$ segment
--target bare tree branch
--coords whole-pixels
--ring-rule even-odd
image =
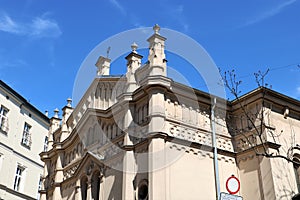
[[[250,112],[247,108],[247,104],[244,104],[240,97],[241,91],[238,89],[242,82],[241,80],[237,80],[236,75],[234,70],[229,71],[225,71],[223,77],[222,75],[223,83],[225,86],[234,97],[247,121],[247,123],[250,123],[252,130],[248,130],[248,133],[253,136],[257,137],[259,141],[259,145],[255,139],[255,141],[251,141],[248,134],[241,128],[241,130],[234,130],[239,134],[243,136],[248,144],[255,152],[257,156],[263,156],[267,158],[280,158],[297,165],[300,165],[300,162],[293,159],[291,155],[289,155],[293,149],[293,147],[290,147],[286,155],[280,155],[278,149],[278,154],[269,153],[263,133],[269,129],[265,122],[265,116],[266,109],[265,100],[268,84],[264,82],[269,70],[268,68],[265,72],[259,71],[255,74],[254,72],[255,80],[258,86],[262,91],[262,96],[261,107],[257,108],[256,112],[254,114],[250,109]],[[269,133],[274,139],[274,134],[271,130]],[[262,146],[263,152],[259,152],[259,148],[261,148]],[[259,126],[256,125],[257,120],[259,120]]]

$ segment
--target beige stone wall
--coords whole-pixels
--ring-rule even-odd
[[[101,186],[102,191],[99,195],[103,198],[101,199],[122,199],[122,188],[123,176],[122,172],[116,170],[110,169],[108,169],[103,180],[102,187]]]
[[[299,120],[295,119],[294,116],[289,116],[285,119],[282,113],[278,112],[277,113],[275,109],[270,115],[271,123],[275,125],[275,131],[273,129],[274,139],[271,134],[268,134],[269,140],[275,139],[276,142],[281,145],[279,153],[287,156],[288,151],[290,147],[294,146],[299,143],[300,139],[300,134],[296,134],[300,132],[300,127]],[[275,191],[276,195],[276,199],[287,199],[294,194],[298,192],[294,170],[292,163],[288,163],[286,160],[280,159],[270,159],[271,164],[272,174],[273,175]],[[292,156],[296,151],[290,151]],[[277,152],[273,152],[276,154]]]
[[[185,153],[176,161],[169,166],[166,170],[168,174],[167,178],[169,185],[167,192],[168,199],[176,200],[187,199],[195,200],[202,199],[212,200],[215,199],[215,189],[214,170],[206,170],[209,169],[213,169],[213,161],[211,153],[207,153],[203,152],[206,156],[199,155],[195,155],[192,153]],[[173,153],[172,150],[170,153]],[[174,151],[178,150],[173,150]]]

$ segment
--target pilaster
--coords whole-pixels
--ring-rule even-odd
[[[81,190],[80,184],[80,180],[79,178],[76,182],[75,191],[75,200],[81,200],[82,199]]]
[[[89,200],[92,200],[92,192],[91,181],[91,177],[89,177],[87,184],[87,198],[85,199]]]
[[[53,196],[53,200],[58,200],[62,199],[61,192],[60,183],[63,182],[63,169],[62,165],[63,153],[62,151],[58,151],[58,155],[56,163],[55,176],[55,182]]]
[[[149,118],[150,116],[149,131],[151,133],[159,132],[163,132],[167,131],[165,129],[165,111],[164,94],[164,90],[161,88],[154,88],[149,91]]]
[[[161,138],[154,138],[151,141],[150,145],[149,143],[149,158],[148,156],[149,162],[148,160],[149,166],[149,200],[155,200],[159,199],[162,200],[166,200],[167,198],[167,194],[169,191],[167,188],[167,172],[166,167],[167,169],[166,156],[165,141]]]
[[[134,152],[131,150],[127,151],[125,151],[123,159],[123,172],[122,193],[122,200],[133,199],[134,199],[134,188],[132,182],[133,181],[136,174],[136,163],[134,155]],[[129,106],[126,113],[124,117],[124,128],[125,132],[124,141],[124,145],[128,146],[133,145],[133,143],[130,138],[130,125],[132,124],[133,120],[132,111],[131,113],[130,104]]]

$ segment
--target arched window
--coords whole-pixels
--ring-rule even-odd
[[[87,181],[88,181],[87,177],[83,176],[85,177],[82,177],[80,182],[81,192],[81,199],[83,200],[87,200]]]
[[[141,180],[138,186],[138,200],[148,200],[148,180],[144,179],[145,180]]]
[[[297,185],[298,191],[299,193],[300,191],[300,158],[300,154],[294,154],[293,159],[293,161],[297,162],[298,163],[299,163],[299,164],[293,163],[295,164],[293,164],[294,168],[294,171]]]
[[[92,192],[91,190],[92,194],[92,199],[98,200],[99,198],[100,182],[100,173],[101,172],[97,171],[93,173],[91,181],[91,186]]]

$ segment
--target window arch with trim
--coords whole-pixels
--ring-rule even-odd
[[[97,199],[97,200],[99,199],[100,187],[100,173],[99,171],[95,171],[92,176],[91,179],[91,191],[92,199]]]
[[[297,184],[298,192],[300,192],[300,158],[300,154],[296,153],[293,156],[293,161],[294,161],[298,163],[299,163],[299,164],[293,163],[294,170],[296,182]]]
[[[80,181],[81,197],[82,200],[87,200],[87,194],[88,182],[88,178],[85,176],[83,176]]]

